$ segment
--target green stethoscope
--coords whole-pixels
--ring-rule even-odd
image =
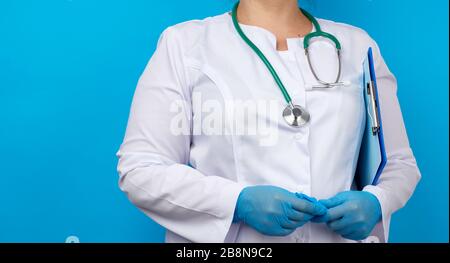
[[[341,45],[339,41],[336,37],[329,33],[322,31],[318,21],[310,14],[306,11],[300,8],[303,14],[311,21],[315,28],[315,32],[310,33],[305,36],[303,42],[306,56],[311,71],[316,80],[321,84],[320,88],[329,88],[342,85],[340,81],[341,75]],[[290,126],[297,127],[301,127],[307,124],[310,119],[310,114],[306,109],[298,105],[293,104],[292,100],[284,85],[275,70],[271,64],[262,52],[245,34],[242,30],[237,19],[237,10],[239,3],[238,1],[233,8],[232,13],[232,18],[234,26],[240,36],[253,50],[259,57],[268,69],[283,95],[286,102],[288,104],[283,111],[283,117]],[[329,39],[334,43],[337,51],[338,61],[338,73],[335,82],[329,83],[320,79],[316,73],[312,65],[309,53],[310,40],[317,37],[323,37]]]

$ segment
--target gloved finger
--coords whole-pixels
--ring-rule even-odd
[[[296,221],[288,220],[290,221],[283,222],[281,225],[282,228],[294,231],[296,229],[302,226],[308,222],[306,221]]]
[[[345,238],[347,238],[347,236],[349,236],[355,233],[358,230],[354,230],[356,229],[352,227],[348,227],[341,229],[337,231],[334,231],[338,234]]]
[[[313,202],[317,202],[317,199],[313,197],[311,197],[303,193],[297,192],[294,194],[299,198],[304,199],[306,200],[315,203]]]
[[[347,216],[347,217],[345,216],[337,220],[327,222],[327,226],[331,229],[336,232],[344,229],[348,227],[352,224],[352,220]]]
[[[348,208],[345,204],[345,203],[335,207],[329,208],[326,214],[321,218],[319,218],[321,222],[328,222],[337,220],[341,218],[347,213],[348,209]]]
[[[345,237],[344,238],[352,240],[358,241],[362,240],[366,238],[361,231],[354,231],[349,233],[341,236]]]
[[[289,235],[295,231],[295,228],[291,229],[289,229],[281,228],[279,231],[279,232],[277,236],[285,236]]]
[[[313,217],[314,216],[306,213],[304,213],[300,212],[294,209],[289,209],[291,210],[287,211],[287,216],[289,220],[294,221],[308,221],[312,219]]]
[[[326,213],[326,208],[318,203],[319,202],[314,202],[314,203],[303,199],[297,198],[293,198],[290,200],[291,204],[294,209],[300,212],[307,213],[311,215],[322,215]]]
[[[288,221],[282,222],[281,221],[280,226],[285,229],[294,230],[298,227],[298,226],[297,222],[288,220]]]
[[[342,196],[342,195],[339,194],[335,196],[328,199],[324,199],[317,201],[322,204],[327,208],[330,208],[338,206],[345,202],[345,200]]]
[[[292,221],[290,220],[286,217],[281,217],[283,218],[278,218],[278,223],[281,227],[285,229],[292,230],[296,229],[298,227],[298,223],[296,221]]]
[[[327,207],[326,207],[322,204],[319,202],[318,201],[316,198],[312,197],[309,196],[303,193],[300,193],[298,192],[294,194],[298,197],[298,198],[306,200],[316,205],[321,206],[322,206],[325,211],[327,210]]]
[[[327,213],[321,216],[314,216],[310,221],[314,223],[323,223],[327,222],[328,214],[327,216],[328,211]]]

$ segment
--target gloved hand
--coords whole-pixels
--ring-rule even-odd
[[[315,216],[325,215],[327,209],[318,202],[312,202],[297,196],[293,193],[279,187],[271,186],[251,186],[243,189],[240,194],[237,201],[233,222],[237,222],[242,221],[262,234],[273,236],[284,236],[290,234],[297,228],[303,225]]]
[[[372,193],[361,191],[345,191],[347,192],[342,192],[329,199],[318,201],[328,208],[327,213],[323,216],[313,218],[312,221],[317,223],[326,222],[328,227],[345,238],[355,240],[361,240],[367,238],[375,226],[381,219],[381,207],[379,201]]]

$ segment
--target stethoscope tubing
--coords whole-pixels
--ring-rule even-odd
[[[334,87],[341,84],[339,81],[341,77],[341,71],[342,66],[341,61],[341,45],[339,41],[336,37],[329,33],[323,32],[317,20],[310,14],[306,10],[299,8],[302,12],[311,22],[315,28],[315,32],[310,33],[304,37],[304,42],[305,54],[307,58],[308,64],[313,75],[318,82],[326,88]],[[321,80],[318,76],[312,65],[310,56],[309,47],[311,39],[315,38],[318,37],[323,37],[331,40],[335,44],[337,52],[338,60],[338,72],[336,80],[334,83],[329,83]],[[237,10],[239,5],[238,1],[234,6],[232,10],[232,18],[234,26],[236,30],[240,36],[246,43],[258,56],[267,68],[269,71],[280,90],[285,100],[288,105],[292,105],[292,99],[289,94],[279,76],[276,71],[271,64],[264,54],[245,34],[239,24],[237,17]]]

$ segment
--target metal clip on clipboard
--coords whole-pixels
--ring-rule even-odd
[[[379,118],[378,113],[378,103],[376,99],[377,98],[377,94],[375,94],[376,91],[374,87],[375,83],[374,85],[373,79],[367,83],[367,93],[370,97],[371,101],[371,108],[372,110],[370,115],[372,122],[372,131],[373,135],[375,135],[379,132],[380,128]]]
[[[361,88],[363,95],[366,115],[361,143],[355,175],[355,181],[359,190],[361,190],[368,185],[376,185],[387,161],[387,158],[384,144],[383,127],[381,115],[380,111],[380,107],[377,89],[377,82],[373,56],[371,47],[369,49],[366,58],[363,63],[363,82]]]

